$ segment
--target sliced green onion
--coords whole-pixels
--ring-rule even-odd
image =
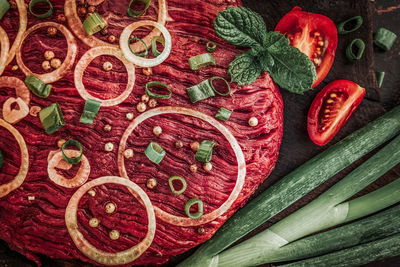
[[[8,1],[6,0],[0,0],[0,20],[2,19],[6,12],[10,9],[10,5]]]
[[[378,81],[378,87],[381,88],[384,78],[385,74],[385,72],[378,71],[374,72],[376,73],[377,83]]]
[[[131,0],[128,7],[127,11],[127,15],[134,18],[138,17],[144,14],[149,7],[151,3],[151,0]],[[132,4],[136,2],[138,2],[144,4],[144,8],[142,10],[138,11],[131,9]]]
[[[214,96],[215,96],[215,94],[209,80],[205,80],[200,83],[194,86],[187,88],[187,93],[192,103]]]
[[[107,25],[106,21],[103,20],[101,16],[97,13],[93,13],[93,14],[86,18],[83,23],[83,27],[86,32],[88,35],[92,35],[100,31],[106,27]]]
[[[32,15],[38,18],[40,18],[42,19],[50,17],[53,13],[53,7],[50,1],[48,0],[31,0],[29,4],[29,10]],[[46,13],[40,14],[34,13],[33,11],[33,7],[39,3],[45,3],[49,5],[49,9]]]
[[[218,76],[215,76],[211,78],[210,77],[209,81],[212,88],[214,92],[218,94],[218,95],[225,96],[229,95],[231,92],[230,85],[227,81],[227,80],[223,78]],[[216,79],[224,81],[227,86],[228,90],[226,93],[221,93],[214,87],[213,82],[214,80],[218,80]]]
[[[189,200],[185,203],[185,212],[189,218],[194,219],[198,219],[202,217],[203,215],[203,203],[200,199],[194,198],[193,198]],[[190,208],[197,203],[198,207],[198,211],[197,212],[193,214],[190,212]]]
[[[0,171],[1,169],[2,168],[4,163],[4,159],[3,154],[1,149],[0,152]]]
[[[363,22],[363,18],[360,16],[355,16],[353,17],[348,19],[340,23],[337,27],[338,34],[342,34],[342,35],[350,33],[355,31],[359,29],[361,26]],[[354,23],[354,25],[352,28],[348,29],[347,30],[349,24],[351,24]]]
[[[355,39],[347,46],[346,51],[346,55],[347,59],[351,62],[355,62],[357,60],[361,59],[362,56],[365,48],[365,44],[363,40],[356,38],[358,39]],[[356,49],[356,53],[354,53],[354,49]]]
[[[76,140],[70,139],[63,144],[61,148],[63,157],[66,162],[72,164],[77,164],[81,161],[83,153],[83,148],[80,142]],[[65,149],[70,146],[74,146],[79,149],[80,153],[81,154],[77,157],[68,157],[65,153]]]
[[[43,126],[47,134],[51,134],[61,128],[65,125],[65,123],[62,112],[58,104],[59,103],[54,103],[49,106],[45,108],[41,109],[40,113],[39,111],[39,116]]]
[[[197,55],[190,58],[188,59],[190,67],[192,70],[198,70],[205,67],[213,65],[216,65],[216,63],[212,54],[208,53],[204,53],[204,54]]]
[[[214,142],[206,140],[203,140],[200,146],[195,155],[195,159],[201,162],[207,162],[211,161],[212,156],[213,148],[215,144]]]
[[[159,52],[157,49],[157,42],[161,43],[164,47],[165,45],[165,41],[164,37],[160,36],[157,36],[153,37],[151,41],[152,49],[152,53],[154,57],[160,56],[159,55],[163,52]]]
[[[99,110],[101,105],[101,102],[96,100],[88,99],[87,98],[85,105],[84,110],[80,118],[80,122],[86,124],[90,125],[93,124],[94,119],[98,113]]]
[[[230,117],[232,113],[233,112],[227,109],[222,107],[223,108],[220,108],[215,116],[218,119],[223,121],[227,121]]]
[[[32,93],[39,97],[43,98],[47,98],[50,94],[52,87],[52,85],[47,85],[42,81],[38,78],[32,75],[28,75],[25,80],[25,82],[26,86],[30,89]]]
[[[374,41],[375,45],[382,49],[386,51],[389,51],[393,45],[397,38],[397,35],[391,31],[384,28],[379,28],[374,37]]]
[[[206,46],[206,50],[209,52],[214,52],[216,49],[216,43],[211,41],[210,41],[208,42],[207,42]]]
[[[145,155],[149,158],[148,159],[154,163],[159,164],[165,156],[166,154],[166,152],[158,143],[154,142],[150,142],[145,151]]]
[[[163,99],[169,99],[172,95],[172,91],[170,87],[164,83],[160,82],[152,81],[151,82],[147,82],[145,87],[145,91],[148,96],[152,98]],[[150,88],[155,86],[158,86],[166,88],[168,90],[169,94],[165,95],[159,94],[154,93],[150,91]]]
[[[171,176],[168,181],[170,187],[172,192],[177,195],[181,194],[186,190],[187,186],[186,180],[183,178],[179,176]],[[180,181],[182,186],[183,187],[179,190],[176,190],[173,184],[174,181]]]
[[[128,46],[132,54],[133,54],[140,57],[146,57],[148,54],[148,47],[146,43],[141,39],[136,37],[132,37],[134,38],[129,38],[128,42]],[[131,40],[136,41],[134,40],[139,41],[143,44],[145,48],[144,52],[140,53],[136,53],[131,49],[130,42],[133,41]]]

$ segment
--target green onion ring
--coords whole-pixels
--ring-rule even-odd
[[[378,83],[378,87],[381,88],[384,78],[385,74],[385,72],[381,71],[377,71],[375,72],[376,74],[376,78]]]
[[[83,28],[88,35],[92,35],[100,31],[106,27],[107,26],[107,22],[103,20],[103,18],[97,13],[93,13],[93,14],[86,18],[82,24]]]
[[[80,118],[80,122],[85,124],[92,125],[95,117],[96,117],[98,113],[102,102],[96,100],[88,99],[87,99],[85,103],[84,110]]]
[[[4,162],[4,157],[1,149],[0,152],[0,171],[3,166]]]
[[[191,69],[194,70],[198,70],[205,67],[210,66],[216,65],[216,63],[214,57],[209,53],[205,53],[203,54],[197,55],[190,58],[189,59],[188,61]]]
[[[203,215],[203,203],[200,199],[194,198],[192,198],[185,203],[185,208],[184,206],[185,212],[189,218],[194,219],[198,219],[202,217]],[[197,203],[198,205],[198,210],[197,212],[193,214],[190,212],[190,208]]]
[[[219,95],[224,96],[228,96],[231,92],[230,84],[228,83],[226,79],[223,78],[218,76],[215,76],[209,79],[211,87],[214,91],[216,93]],[[212,83],[213,80],[217,80],[215,79],[219,79],[224,81],[228,88],[228,91],[225,93],[221,93],[217,90],[215,88]]]
[[[230,117],[232,113],[232,111],[227,109],[223,107],[221,107],[218,111],[215,116],[216,118],[222,121],[227,121]]]
[[[52,87],[52,85],[46,85],[43,81],[36,77],[32,75],[28,75],[25,80],[25,83],[32,93],[39,97],[43,98],[47,98],[50,94]]]
[[[8,1],[6,0],[0,0],[0,21],[7,12],[10,8],[11,7]]]
[[[212,41],[208,41],[210,42],[207,42],[206,46],[206,50],[209,52],[214,52],[216,49],[216,43]]]
[[[151,0],[131,0],[128,7],[127,11],[127,15],[134,18],[138,17],[144,14],[149,7],[151,3]],[[136,10],[131,9],[131,5],[136,1],[144,4],[144,9],[139,11],[134,11]]]
[[[134,38],[129,38],[128,42],[128,46],[132,54],[133,54],[140,57],[146,57],[148,54],[148,47],[146,43],[141,39],[136,37],[132,37]],[[141,42],[145,47],[145,50],[141,53],[135,53],[131,48],[130,42],[133,40],[136,40]]]
[[[363,22],[363,18],[360,16],[355,16],[353,17],[348,19],[340,23],[337,27],[338,34],[342,34],[342,35],[350,33],[355,31],[359,29],[361,26]],[[353,22],[351,21],[355,21],[355,23],[354,27],[348,30],[345,29],[345,28],[347,24]]]
[[[61,128],[65,125],[65,123],[61,109],[58,104],[59,103],[54,103],[49,106],[42,109],[39,113],[40,120],[47,134],[51,134]]]
[[[355,62],[357,60],[361,59],[362,56],[365,48],[365,44],[363,40],[356,38],[347,46],[346,51],[346,55],[347,59],[351,62]],[[353,47],[355,47],[357,50],[356,55],[353,51]]]
[[[379,28],[375,34],[374,37],[374,44],[380,48],[386,51],[389,51],[393,45],[397,38],[397,35],[391,31],[387,29],[383,28]]]
[[[152,98],[163,99],[169,99],[172,95],[172,91],[170,87],[164,83],[160,82],[152,81],[151,82],[147,82],[145,87],[145,91],[148,96]],[[152,86],[160,86],[166,88],[169,92],[169,94],[167,95],[163,95],[154,93],[150,91],[150,87],[154,87]]]
[[[165,45],[165,41],[164,37],[160,36],[154,36],[151,41],[152,51],[153,56],[155,57],[159,56],[162,52],[159,52],[157,49],[157,42],[161,43],[164,47]]]
[[[195,155],[195,159],[201,162],[205,162],[206,163],[211,161],[212,157],[213,148],[215,144],[214,142],[207,140],[203,140],[200,145],[200,146]]]
[[[171,176],[168,181],[170,188],[173,193],[173,194],[177,195],[181,194],[185,191],[187,187],[187,183],[185,179],[183,177],[177,176]],[[173,180],[174,181],[177,180],[181,182],[182,186],[183,187],[179,190],[176,190],[173,184]]]
[[[81,161],[83,153],[83,148],[80,142],[76,140],[72,139],[70,139],[64,143],[61,148],[63,157],[66,162],[72,164],[77,164]],[[73,158],[68,157],[65,153],[64,150],[69,146],[74,146],[79,149],[80,153],[81,154],[77,157]]]
[[[194,103],[198,101],[206,99],[210,97],[215,96],[215,94],[210,84],[209,80],[205,80],[200,83],[186,89],[191,102]]]
[[[31,0],[29,4],[29,10],[32,15],[38,18],[44,19],[50,17],[53,13],[53,7],[50,1],[48,0]],[[40,14],[38,14],[34,13],[32,9],[33,9],[34,5],[38,4],[39,3],[45,3],[49,5],[49,9],[46,13]]]
[[[165,156],[166,154],[166,152],[158,143],[154,142],[150,142],[145,151],[145,155],[149,158],[148,159],[154,163],[159,164]]]

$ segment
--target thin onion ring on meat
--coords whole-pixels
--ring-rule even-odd
[[[15,77],[7,76],[3,76],[1,77],[0,78],[0,88],[3,87],[7,87],[14,88],[16,93],[16,96],[20,98],[28,105],[29,105],[30,101],[30,92],[29,90],[23,81]]]
[[[27,26],[27,7],[24,0],[16,0],[16,2],[19,14],[19,27],[17,35],[11,48],[8,53],[8,57],[5,65],[7,66],[14,58],[15,55],[17,51],[21,45],[23,40],[23,36],[26,30]]]
[[[158,218],[171,224],[185,227],[190,226],[196,226],[207,223],[217,218],[226,212],[231,206],[237,198],[243,187],[246,174],[246,165],[244,155],[241,148],[236,139],[226,127],[215,119],[201,112],[189,108],[166,106],[153,109],[143,113],[133,120],[125,131],[120,142],[118,154],[118,167],[121,177],[129,178],[125,166],[123,154],[126,148],[126,143],[128,138],[136,127],[145,120],[154,116],[171,113],[176,114],[181,114],[195,117],[203,120],[209,123],[222,133],[231,145],[236,157],[238,165],[238,174],[235,186],[227,200],[217,209],[208,214],[204,214],[200,219],[193,219],[185,217],[176,216],[166,212],[157,207],[153,207]]]
[[[65,15],[68,21],[68,23],[72,31],[82,42],[91,47],[102,46],[108,46],[118,48],[120,47],[103,41],[99,39],[93,35],[87,35],[84,29],[81,21],[77,13],[77,9],[76,0],[66,0],[65,2],[64,9]],[[166,0],[158,0],[159,6],[158,18],[157,22],[163,25],[165,25],[167,18],[167,5]],[[158,36],[160,33],[157,29],[153,29],[147,36],[142,39],[147,46],[147,47],[151,48],[151,41],[154,36]],[[143,44],[139,41],[131,45],[131,49],[136,53],[141,53],[144,49]]]
[[[75,39],[71,32],[64,26],[60,24],[52,22],[43,22],[34,25],[26,31],[22,38],[21,44],[16,54],[17,63],[25,75],[31,75],[35,76],[40,79],[45,83],[50,83],[55,82],[62,78],[67,73],[71,70],[78,52],[78,47]],[[67,54],[61,66],[52,72],[43,74],[37,74],[28,69],[23,62],[22,57],[22,44],[26,37],[33,32],[42,27],[54,27],[60,31],[65,37],[67,42],[68,48]]]
[[[77,64],[75,68],[74,77],[75,86],[78,92],[83,99],[93,99],[101,102],[101,106],[109,107],[117,105],[123,102],[131,93],[133,89],[135,81],[135,69],[134,65],[125,58],[122,54],[121,49],[107,46],[99,46],[91,49],[86,52],[81,58]],[[84,71],[93,59],[101,55],[110,55],[114,56],[120,60],[124,65],[127,70],[128,76],[128,80],[126,88],[124,92],[117,97],[112,99],[103,100],[92,96],[88,93],[83,84],[83,77]]]
[[[4,120],[11,124],[17,123],[18,122],[24,118],[29,114],[29,108],[25,102],[22,99],[18,97],[19,98],[10,97],[4,102],[3,107],[3,112],[2,110]],[[18,109],[13,109],[11,105],[16,104],[18,105]]]
[[[14,137],[18,143],[20,148],[21,156],[21,161],[20,168],[18,173],[13,180],[8,183],[0,185],[0,198],[1,198],[7,195],[12,191],[16,189],[21,186],[25,179],[28,172],[29,166],[29,156],[27,147],[24,139],[17,129],[12,126],[12,125],[1,119],[0,120],[0,126],[6,128]]]
[[[65,162],[61,150],[52,155],[48,163],[48,175],[51,181],[52,181],[58,185],[67,188],[73,188],[78,187],[82,185],[86,182],[89,177],[90,171],[90,165],[88,160],[85,155],[82,154],[81,165],[77,173],[74,177],[70,179],[58,174],[56,168],[62,167],[60,169],[68,170],[68,167],[71,168],[71,165],[66,165],[60,162]],[[69,157],[76,157],[80,155],[80,151],[74,150],[64,150],[64,153]]]
[[[0,50],[1,48],[0,55],[0,76],[1,76],[5,68],[8,57],[9,50],[10,46],[8,36],[4,29],[0,26],[0,43],[1,45]]]
[[[149,198],[145,192],[135,183],[127,179],[114,176],[108,176],[95,179],[85,184],[77,190],[71,198],[66,209],[65,216],[65,220],[67,228],[72,239],[75,244],[80,251],[89,258],[101,264],[108,265],[121,265],[130,263],[136,259],[145,251],[149,248],[154,238],[156,227],[156,221],[153,207]],[[80,199],[87,191],[96,186],[100,185],[110,183],[123,185],[129,188],[135,197],[140,199],[139,203],[144,203],[148,218],[148,230],[146,236],[141,242],[126,250],[116,253],[110,253],[98,249],[88,242],[78,228],[77,217],[77,212]]]
[[[162,25],[156,22],[148,20],[144,20],[135,22],[127,26],[123,31],[120,37],[120,46],[123,53],[124,57],[137,66],[142,67],[152,67],[158,65],[164,61],[169,55],[171,51],[172,44],[171,40],[171,36],[167,29]],[[161,54],[155,58],[144,58],[136,55],[132,53],[129,47],[129,40],[132,32],[136,29],[142,26],[148,26],[148,25],[152,26],[160,31],[163,35],[165,42],[164,48]]]

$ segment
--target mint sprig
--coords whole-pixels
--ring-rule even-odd
[[[229,64],[228,74],[231,76],[231,80],[241,85],[250,84],[256,80],[262,71],[268,71],[273,79],[279,86],[288,90],[293,93],[302,94],[311,88],[314,80],[317,78],[315,68],[311,60],[303,53],[298,49],[290,45],[289,40],[283,35],[275,31],[266,32],[266,26],[261,16],[247,8],[241,7],[229,7],[224,11],[220,12],[214,22],[214,27],[217,35],[234,45],[251,48],[252,49],[239,55]]]

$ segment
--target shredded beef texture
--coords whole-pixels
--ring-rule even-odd
[[[239,1],[217,0],[194,1],[170,0],[168,4],[168,20],[166,26],[172,37],[172,52],[165,62],[153,68],[151,77],[144,75],[141,68],[136,68],[136,81],[132,94],[120,105],[112,107],[102,107],[92,126],[78,122],[85,103],[75,88],[73,70],[53,85],[52,93],[46,100],[33,95],[29,106],[45,107],[55,102],[60,104],[66,123],[63,128],[51,135],[45,133],[38,117],[30,115],[15,125],[27,143],[30,163],[28,175],[22,185],[0,200],[0,238],[8,242],[10,247],[40,264],[37,253],[60,259],[78,259],[97,264],[83,255],[74,244],[66,228],[64,217],[68,202],[77,188],[68,189],[55,184],[49,179],[47,169],[49,152],[58,150],[57,143],[59,139],[74,139],[79,140],[90,163],[91,169],[88,181],[104,176],[119,176],[117,157],[120,140],[130,122],[126,117],[126,113],[133,112],[136,118],[139,114],[135,107],[144,93],[145,84],[150,81],[164,82],[172,88],[173,96],[169,99],[157,100],[159,106],[179,106],[192,108],[213,117],[221,106],[233,111],[229,120],[223,123],[233,134],[242,148],[247,166],[247,173],[244,186],[238,198],[226,213],[212,221],[203,225],[206,233],[200,234],[198,230],[199,226],[191,227],[174,226],[158,218],[155,237],[149,249],[131,264],[138,265],[166,263],[170,256],[182,253],[209,239],[220,226],[239,208],[243,206],[249,197],[271,172],[277,159],[283,128],[283,103],[277,86],[266,72],[252,84],[240,87],[233,83],[231,97],[217,96],[192,104],[186,93],[187,88],[214,76],[220,76],[229,80],[227,73],[228,65],[241,50],[216,37],[212,24],[218,12],[229,6],[241,5]],[[130,179],[141,187],[148,195],[153,205],[173,215],[185,217],[184,207],[186,200],[195,197],[204,201],[204,212],[208,213],[216,209],[226,201],[236,182],[237,172],[236,158],[226,139],[209,123],[193,117],[174,114],[165,114],[148,119],[139,125],[127,140],[127,148],[133,148],[134,156],[124,161]],[[78,225],[85,238],[98,248],[108,252],[116,252],[127,249],[141,241],[146,234],[148,221],[145,209],[135,197],[123,186],[107,184],[94,188],[96,196],[85,195],[79,202],[78,215]],[[117,97],[126,87],[127,75],[124,65],[112,56],[102,56],[93,60],[84,72],[83,83],[93,96],[105,99]],[[62,60],[66,54],[66,42],[64,36],[48,37],[44,28],[30,35],[22,46],[24,63],[34,72],[42,73],[41,62],[45,60],[43,55],[46,50],[51,50]],[[18,172],[20,161],[19,146],[11,134],[0,126],[0,148],[5,154],[5,163],[0,172],[0,184],[9,183]],[[124,27],[137,20],[125,16],[129,0],[111,2],[106,0],[97,11],[109,21],[111,32],[118,37]],[[213,169],[209,172],[204,171],[202,164],[194,159],[194,153],[190,148],[191,142],[209,140],[216,142],[212,159]],[[205,45],[210,39],[218,45],[213,55],[217,65],[196,71],[190,69],[188,59],[192,56],[206,52]],[[160,165],[152,164],[143,153],[150,141],[157,141],[168,153]],[[12,43],[18,31],[18,11],[10,10],[0,23],[7,32]],[[173,195],[168,184],[168,178],[173,175],[184,177],[189,185],[182,195]],[[15,89],[0,87],[0,108],[9,97],[15,97]],[[6,67],[4,76],[13,76],[25,80],[25,75],[19,70],[10,70],[16,63],[15,59]],[[158,4],[155,0],[142,19],[156,20]],[[64,13],[64,1],[53,1],[54,12],[50,20],[55,21],[58,14]],[[74,65],[89,48],[77,39],[79,52]],[[68,171],[59,170],[62,175],[73,178],[79,168],[79,164]],[[119,230],[122,236],[116,241],[110,241],[109,232],[113,229]],[[116,206],[116,211],[110,215],[105,212],[105,204],[112,201]],[[146,180],[155,177],[159,184],[153,189],[146,188]],[[91,228],[88,222],[93,216],[100,220],[99,228]],[[104,60],[113,63],[113,71],[105,72],[102,67]],[[28,28],[42,21],[28,14]],[[248,119],[254,116],[258,118],[259,124],[255,127],[249,126]],[[156,124],[162,128],[162,134],[157,137],[151,131]],[[106,152],[103,146],[108,142],[114,143],[114,151]],[[193,174],[189,169],[190,164],[196,164],[199,170]],[[180,150],[175,147],[176,140],[181,140],[184,145]],[[102,129],[107,123],[113,127],[109,133]],[[29,200],[27,196],[34,196],[35,200]],[[96,33],[97,38],[107,39]],[[144,35],[148,29],[140,29]]]

